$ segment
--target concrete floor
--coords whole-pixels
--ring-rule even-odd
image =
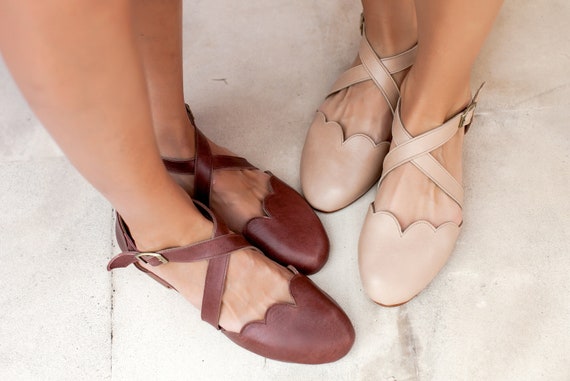
[[[333,244],[329,263],[313,279],[341,304],[354,322],[358,338],[351,353],[337,363],[319,366],[290,365],[264,359],[238,347],[200,321],[199,313],[182,299],[133,269],[108,273],[104,266],[115,251],[111,206],[75,172],[35,118],[0,62],[0,303],[0,380],[155,380],[499,380],[570,380],[570,204],[569,200],[570,106],[570,3],[564,0],[510,1],[506,3],[476,65],[472,87],[487,80],[475,124],[467,136],[465,150],[466,223],[452,259],[433,283],[418,297],[402,307],[387,309],[375,305],[363,295],[358,275],[356,245],[364,214],[374,195],[373,191],[343,211],[321,216]],[[228,2],[216,0],[188,3],[184,20],[186,92],[201,127],[211,138],[270,170],[299,189],[298,171],[301,148],[313,113],[337,75],[352,61],[357,50],[360,6],[357,0],[271,1]]]

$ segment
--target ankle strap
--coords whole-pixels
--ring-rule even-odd
[[[192,114],[187,103],[186,105],[187,115],[194,127],[195,133],[195,158],[188,160],[183,160],[167,158],[163,158],[163,162],[167,170],[174,173],[191,175],[195,175],[194,182],[194,193],[193,198],[209,206],[211,188],[213,177],[213,171],[217,169],[257,169],[244,158],[226,155],[213,155],[208,140],[202,132],[197,127]]]
[[[400,103],[398,103],[392,128],[393,140],[396,146],[386,155],[383,166],[383,172],[379,185],[389,173],[398,167],[408,162],[412,163],[418,169],[429,178],[462,208],[464,192],[461,184],[432,156],[430,152],[442,146],[448,141],[461,129],[471,124],[480,91],[484,84],[483,83],[467,107],[440,126],[415,137],[406,130],[402,123],[400,113]]]
[[[128,228],[121,217],[117,212],[117,222],[122,238],[127,244],[128,251],[119,254],[112,258],[107,266],[108,270],[123,267],[142,261],[153,266],[157,266],[170,262],[186,263],[207,260],[208,262],[201,312],[202,319],[219,329],[219,320],[227,271],[230,255],[235,251],[246,248],[253,248],[243,236],[232,233],[222,222],[217,220],[213,212],[200,203],[195,201],[196,206],[206,218],[210,219],[215,227],[211,239],[190,245],[151,252],[142,252],[137,249]]]
[[[385,98],[393,114],[399,97],[399,87],[394,80],[392,75],[408,68],[412,66],[415,60],[417,49],[416,45],[404,52],[387,58],[380,58],[373,49],[368,40],[364,31],[360,44],[359,55],[362,64],[349,69],[342,74],[333,85],[328,95],[329,96],[345,88],[368,80],[372,80],[380,90]]]

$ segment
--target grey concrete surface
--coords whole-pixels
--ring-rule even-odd
[[[486,80],[475,124],[467,136],[464,155],[466,200],[464,228],[451,261],[424,292],[405,306],[389,309],[376,306],[363,294],[358,275],[356,248],[359,231],[374,190],[346,209],[333,214],[320,215],[332,241],[330,262],[312,279],[333,296],[352,318],[358,336],[354,348],[345,358],[333,364],[314,366],[285,364],[262,358],[239,348],[199,320],[199,313],[178,296],[133,269],[107,274],[106,261],[115,251],[111,206],[75,172],[26,105],[6,69],[0,61],[0,375],[0,380],[357,380],[369,381],[440,380],[570,381],[570,173],[570,81],[570,3],[561,0],[511,1],[506,3],[479,58],[473,77],[473,87]],[[353,59],[358,45],[359,1],[254,1],[235,3],[217,0],[184,3],[185,90],[201,128],[215,141],[243,155],[299,189],[298,168],[303,141],[314,112],[331,83]]]

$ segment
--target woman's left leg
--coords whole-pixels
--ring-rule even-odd
[[[168,158],[187,159],[194,157],[195,151],[194,126],[186,113],[183,89],[182,30],[182,0],[136,0],[134,4],[137,35],[139,48],[143,59],[145,75],[147,79],[154,129],[161,155]],[[241,231],[245,223],[252,218],[264,215],[261,205],[263,200],[268,193],[268,175],[258,170],[245,170],[241,171],[215,171],[212,192],[211,206],[234,231]],[[173,176],[189,193],[193,193],[193,177],[182,175]],[[236,156],[227,150],[210,142],[214,154],[228,154]]]
[[[232,230],[241,233],[255,245],[261,248],[271,258],[285,265],[293,265],[301,272],[314,273],[324,265],[328,256],[328,239],[322,225],[308,204],[292,189],[273,176],[235,159],[236,155],[208,141],[212,155],[225,155],[233,157],[216,162],[207,172],[212,173],[211,190],[199,192],[194,189],[194,176],[187,173],[189,166],[183,166],[183,170],[172,170],[171,175],[190,195],[207,204],[221,217]],[[192,159],[196,155],[195,128],[184,107],[182,63],[182,0],[137,0],[133,2],[135,8],[138,43],[144,64],[144,69],[150,95],[153,123],[158,146],[162,156],[173,159]],[[207,162],[204,158],[210,156],[201,149],[201,163]],[[209,192],[209,200],[202,196]]]

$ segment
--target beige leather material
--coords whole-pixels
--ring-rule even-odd
[[[367,214],[359,242],[359,266],[361,279],[364,290],[371,299],[385,306],[399,305],[411,299],[425,288],[437,274],[447,261],[453,250],[460,228],[452,222],[447,222],[436,229],[427,221],[416,221],[403,232],[397,220],[391,213],[384,211],[374,213],[372,204]]]
[[[408,68],[412,66],[416,56],[417,50],[417,45],[404,52],[397,55],[381,59],[379,58],[370,45],[366,37],[364,32],[360,43],[359,56],[362,63],[359,65],[349,69],[342,74],[333,85],[327,97],[331,95],[355,84],[369,80],[373,80],[383,94],[393,114],[399,97],[399,87],[393,79],[392,75]]]
[[[328,212],[335,210],[349,204],[368,190],[381,175],[382,162],[389,149],[389,142],[382,142],[377,144],[368,136],[361,134],[354,135],[345,140],[342,128],[337,122],[327,122],[323,112],[317,112],[315,119],[309,131],[302,153],[301,179],[304,195],[314,208]]]
[[[416,137],[412,137],[403,126],[401,122],[399,108],[398,107],[394,117],[392,132],[394,141],[396,145],[389,153],[386,157],[384,163],[384,170],[380,182],[394,169],[403,164],[409,162],[415,166],[435,183],[461,207],[463,203],[463,188],[449,172],[429,153],[443,145],[457,133],[460,117],[460,113],[442,125]]]
[[[359,265],[361,278],[364,289],[371,299],[382,305],[397,305],[407,302],[427,286],[445,264],[451,254],[460,231],[460,226],[453,222],[446,222],[437,227],[424,220],[414,222],[403,231],[396,217],[391,212],[382,210],[376,211],[372,202],[365,220],[359,240]],[[411,136],[401,122],[399,102],[397,106],[392,126],[393,146],[383,162],[384,170],[378,186],[392,170],[406,163],[411,163],[430,179],[461,207],[463,202],[463,188],[455,178],[432,156],[430,152],[446,143],[457,133],[464,133],[464,128],[471,123],[479,92],[483,84],[467,107],[442,125],[415,137]]]
[[[301,185],[306,199],[315,209],[330,212],[343,208],[361,196],[380,178],[383,160],[389,148],[389,142],[375,142],[366,134],[356,134],[345,139],[343,127],[337,122],[328,120],[324,112],[318,111],[308,132],[301,160]],[[371,80],[379,87],[393,114],[399,97],[399,88],[391,75],[408,68],[413,64],[416,54],[416,46],[400,54],[382,59],[377,56],[363,33],[359,54],[362,64],[348,70],[339,77],[328,96],[358,83]]]
[[[459,131],[471,123],[480,91],[484,84],[482,84],[468,106],[462,111],[451,118],[442,125],[415,137],[410,135],[401,122],[399,104],[395,113],[392,128],[394,147],[386,156],[383,166],[383,173],[379,183],[394,169],[407,162],[411,163],[429,178],[462,208],[464,194],[462,186],[457,181],[430,153],[447,142]]]

